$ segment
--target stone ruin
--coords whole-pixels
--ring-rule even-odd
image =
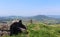
[[[0,36],[5,35],[9,35],[10,33],[10,25],[15,22],[18,22],[18,20],[13,20],[12,22],[4,23],[0,23]]]

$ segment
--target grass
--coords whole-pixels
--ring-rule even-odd
[[[26,30],[30,33],[26,34],[22,33],[23,34],[18,34],[17,36],[13,35],[15,36],[11,36],[12,37],[60,37],[60,24],[59,26],[57,25],[50,25],[38,24],[30,24],[27,26],[28,30]],[[10,37],[10,36],[3,36],[6,37]]]

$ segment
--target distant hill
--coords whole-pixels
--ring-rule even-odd
[[[60,15],[46,15],[50,17],[51,17],[60,19]]]
[[[31,19],[40,20],[38,21],[47,20],[52,19],[54,18],[43,15],[35,15],[37,16],[28,17]]]
[[[59,19],[52,17],[45,15],[36,15],[38,16],[33,16],[29,18],[34,19],[44,23],[47,23],[52,24],[50,23],[55,24],[57,23],[58,25],[60,23],[60,19]]]
[[[56,18],[55,19],[55,15],[54,17],[49,15],[50,16],[46,15],[38,15],[29,17],[17,16],[10,16],[4,17],[0,17],[0,22],[5,21],[11,21],[15,19],[21,19],[26,21],[27,20],[32,20],[30,19],[38,21],[45,23],[54,23],[52,24],[56,23],[60,23],[60,19]]]

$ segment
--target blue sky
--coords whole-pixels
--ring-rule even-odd
[[[60,0],[0,0],[0,16],[10,16],[14,15],[19,16],[28,16],[41,15],[60,15]]]

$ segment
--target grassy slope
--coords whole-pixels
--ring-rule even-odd
[[[21,34],[20,36],[20,34],[16,36],[10,36],[13,37],[60,37],[60,25],[52,25],[48,26],[50,25],[37,24],[31,24],[27,26],[29,34]],[[4,37],[5,37],[5,36],[4,35]]]

